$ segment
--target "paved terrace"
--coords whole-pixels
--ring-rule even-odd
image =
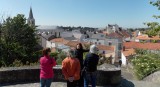
[[[109,86],[111,85],[105,86],[96,86],[99,87],[160,87],[160,83],[156,83],[144,81],[140,81],[130,80],[124,80],[126,79],[122,80],[122,83],[120,85],[116,86]],[[1,85],[0,87],[40,87],[40,83],[21,83],[17,84],[11,84]],[[52,82],[51,87],[66,87],[66,83],[64,82]]]

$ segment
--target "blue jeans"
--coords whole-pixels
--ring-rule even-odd
[[[88,87],[89,83],[91,83],[92,87],[96,87],[96,72],[86,72],[84,76],[84,87]]]
[[[52,80],[52,78],[46,79],[41,79],[43,78],[40,79],[41,87],[50,87]]]

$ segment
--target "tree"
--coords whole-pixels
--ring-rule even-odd
[[[150,36],[154,36],[159,35],[160,37],[160,26],[158,22],[150,22],[148,23],[143,23],[146,24],[149,28],[150,26],[150,30],[149,30],[145,33],[148,34]],[[150,4],[152,4],[152,5],[157,7],[159,11],[160,9],[160,0],[154,0],[156,1],[151,1]],[[154,15],[153,16],[154,18],[159,19],[160,17],[160,16]]]
[[[3,22],[0,28],[1,32],[0,46],[1,44],[0,51],[1,54],[0,59],[0,65],[3,65],[8,66],[14,62],[14,60],[20,60],[24,65],[27,62],[32,62],[32,55],[35,51],[34,48],[37,44],[38,37],[37,39],[35,32],[35,27],[33,26],[29,26],[26,22],[26,18],[21,14],[16,15],[18,16],[12,17],[14,18],[9,17]]]

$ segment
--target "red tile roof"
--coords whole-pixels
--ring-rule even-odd
[[[108,35],[108,32],[106,31],[102,31],[103,34]]]
[[[130,37],[129,33],[127,31],[123,30],[119,31],[117,31],[109,34],[108,36],[111,37],[121,38],[126,37],[124,38]]]
[[[119,31],[121,32],[123,36],[127,38],[128,37],[130,37],[129,33],[127,31],[121,30],[123,31]]]
[[[135,48],[143,49],[154,50],[160,50],[160,43],[146,43],[132,42],[124,42],[123,45],[124,45],[126,49]]]
[[[67,44],[69,41],[64,39],[65,38],[57,38],[50,40],[51,41],[59,43]]]
[[[124,37],[116,32],[112,32],[114,33],[110,33],[108,36],[110,37],[120,38]]]
[[[146,40],[160,40],[160,37],[158,36],[148,37],[148,35],[140,35],[136,37],[137,39]]]
[[[70,41],[65,45],[72,47],[76,47],[76,45],[80,42],[76,41]]]
[[[51,48],[51,52],[56,52],[56,49],[55,48]]]
[[[114,51],[114,46],[109,46],[101,45],[97,45],[98,49],[101,50],[107,50]]]
[[[124,56],[129,56],[135,54],[136,54],[134,49],[132,48],[130,49],[125,49],[125,51],[123,51]]]

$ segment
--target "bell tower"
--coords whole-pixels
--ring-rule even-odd
[[[33,16],[32,9],[30,6],[29,18],[28,16],[27,23],[31,26],[35,26],[35,20]]]

